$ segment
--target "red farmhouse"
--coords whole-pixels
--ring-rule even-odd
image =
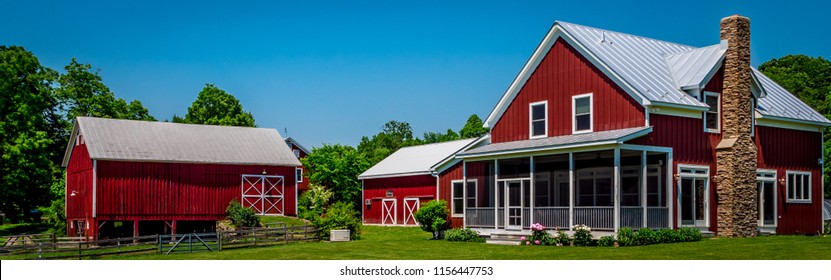
[[[301,165],[275,129],[199,125],[77,117],[63,162],[67,169],[66,182],[66,215],[69,235],[92,238],[117,236],[202,231],[213,230],[216,221],[225,218],[225,208],[233,199],[263,215],[296,215],[296,195],[295,168]]]
[[[461,166],[441,177],[440,193],[447,193],[454,216],[464,217],[460,225],[486,233],[527,232],[532,223],[564,228],[583,223],[595,230],[615,232],[620,228],[667,228],[692,227],[724,236],[751,236],[761,232],[784,234],[814,234],[822,229],[822,133],[831,122],[750,65],[750,20],[742,16],[732,16],[721,20],[721,43],[705,47],[694,47],[563,22],[556,22],[484,122],[491,131],[482,145],[472,146],[454,155]]]
[[[455,177],[461,177],[460,160],[454,158],[455,153],[475,145],[481,142],[476,139],[466,139],[455,141],[402,148],[361,174],[358,179],[362,180],[364,202],[362,214],[364,224],[397,225],[416,225],[413,215],[419,208],[422,202],[433,200],[437,197],[447,200],[450,195],[445,193],[440,193],[440,190],[451,190],[451,188],[439,188],[445,184],[452,184],[448,178]],[[456,205],[457,215],[462,213],[461,201],[456,201]],[[460,215],[455,221],[455,226],[462,226]],[[460,188],[460,182],[453,182]],[[455,192],[462,192],[459,188]]]
[[[295,156],[299,159],[304,158],[310,154],[310,150],[301,145],[301,144],[291,137],[286,137],[285,141],[289,148]],[[308,189],[308,180],[304,179],[303,175],[305,172],[305,167],[301,165],[295,169],[295,177],[297,181],[298,192],[298,196]]]

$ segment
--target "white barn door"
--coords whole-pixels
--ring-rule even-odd
[[[419,198],[404,198],[403,203],[404,201],[403,224],[408,225],[416,225],[417,223],[414,217],[414,213],[420,208],[420,203]]]
[[[397,210],[396,199],[382,199],[382,224],[386,225],[389,224],[396,224],[397,222],[396,216]]]

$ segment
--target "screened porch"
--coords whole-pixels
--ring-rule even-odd
[[[534,223],[540,223],[548,228],[560,228],[567,229],[576,224],[586,224],[594,230],[615,231],[621,227],[642,228],[667,228],[671,226],[670,179],[667,175],[671,157],[668,151],[656,151],[645,146],[639,150],[619,148],[595,151],[575,152],[550,155],[538,155],[480,160],[465,159],[465,180],[453,181],[453,199],[451,203],[452,215],[464,218],[465,227],[511,230],[524,230]]]

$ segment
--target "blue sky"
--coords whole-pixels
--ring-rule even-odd
[[[752,65],[789,54],[831,57],[831,36],[826,19],[831,6],[828,1],[704,1],[658,1],[633,4],[626,1],[504,1],[405,1],[283,1],[263,2],[233,1],[135,1],[2,1],[0,12],[0,45],[22,45],[39,57],[41,63],[59,71],[74,57],[97,68],[108,86],[122,99],[139,99],[157,119],[164,120],[175,114],[183,115],[205,83],[211,83],[235,95],[254,116],[259,126],[283,130],[309,147],[326,143],[356,145],[362,136],[375,134],[389,119],[410,122],[417,136],[426,131],[458,130],[471,113],[485,118],[556,19],[564,21],[696,46],[718,44],[720,18],[739,13],[752,19]]]

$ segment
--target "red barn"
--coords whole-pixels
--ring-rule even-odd
[[[476,145],[482,142],[475,139],[464,139],[455,141],[407,147],[400,149],[363,173],[358,177],[362,182],[362,190],[364,203],[362,213],[363,223],[368,224],[393,225],[417,225],[413,215],[419,208],[421,204],[437,197],[447,200],[444,193],[439,192],[441,184],[452,184],[451,180],[461,180],[460,160],[455,159],[455,154],[462,150]],[[449,201],[449,208],[459,210],[454,213],[456,224],[461,227],[461,215],[462,205],[461,201]],[[462,184],[457,184],[460,189]]]
[[[289,148],[295,156],[299,159],[306,158],[311,152],[297,141],[291,137],[286,137],[285,141]],[[295,177],[297,182],[298,190],[298,196],[308,189],[308,181],[304,177],[305,171],[305,167],[301,165],[295,169]]]
[[[822,227],[823,165],[823,131],[831,125],[830,121],[750,65],[750,22],[746,17],[732,16],[721,20],[721,41],[712,46],[694,47],[559,21],[555,23],[484,122],[491,131],[488,144],[463,150],[454,156],[462,161],[455,174],[463,194],[453,191],[457,186],[441,181],[441,191],[462,202],[462,226],[486,232],[527,234],[532,223],[565,229],[581,223],[599,231],[615,232],[622,227],[668,228],[691,227],[722,236],[752,236],[760,232],[784,234],[816,234]]]
[[[216,220],[225,219],[225,208],[234,199],[262,215],[296,215],[296,194],[295,169],[301,165],[275,129],[200,125],[77,117],[63,162],[66,171],[66,215],[69,235],[90,238],[214,230]]]

